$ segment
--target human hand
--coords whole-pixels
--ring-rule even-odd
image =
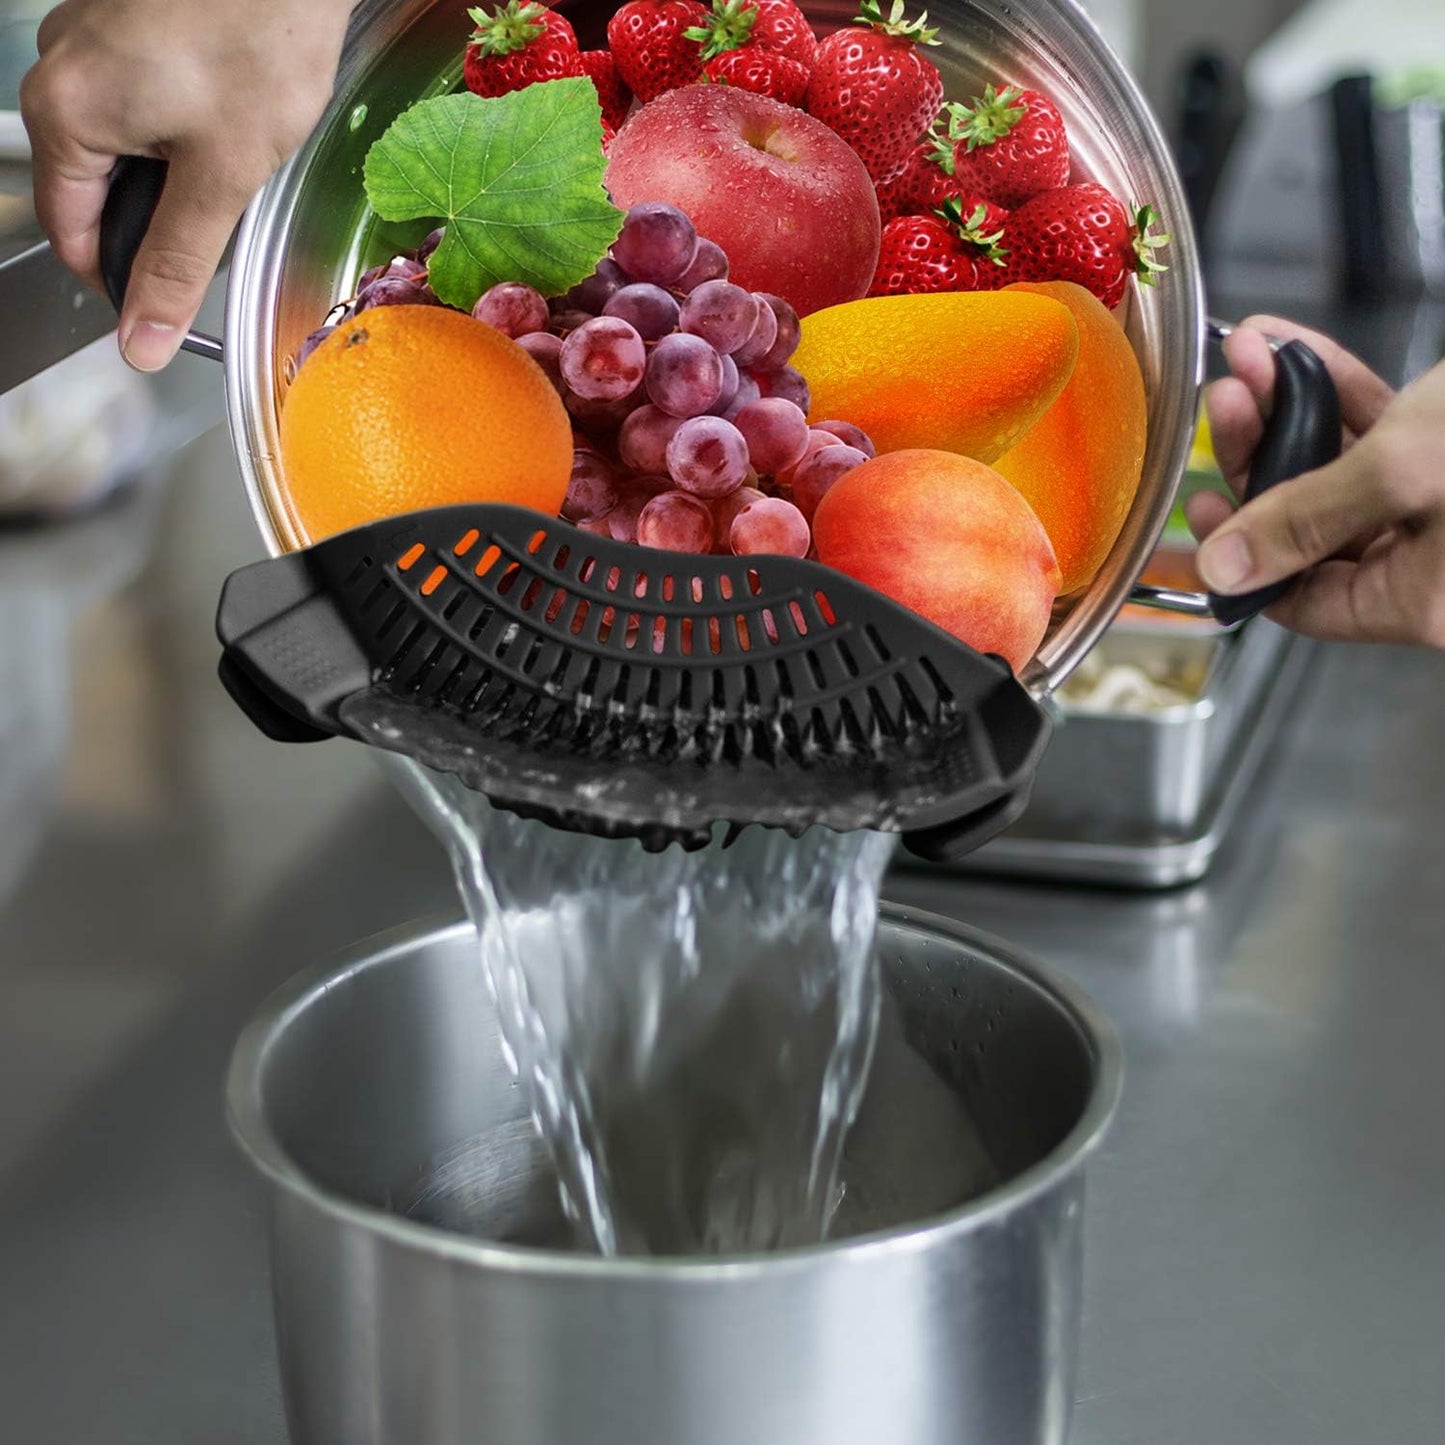
[[[155,371],[172,360],[205,295],[240,215],[255,193],[311,132],[329,100],[352,0],[65,0],[46,16],[37,35],[40,58],[21,83],[21,111],[32,144],[36,214],[60,260],[99,289],[98,237],[111,171],[119,156],[161,157],[170,163],[166,188],[135,263],[119,326],[121,351],[137,370]]]
[[[1250,459],[1263,434],[1263,413],[1274,387],[1274,361],[1265,336],[1300,340],[1320,354],[1338,387],[1345,430],[1343,455],[1336,463],[1278,485],[1237,511],[1219,494],[1197,494],[1188,505],[1189,523],[1202,544],[1198,556],[1200,575],[1216,593],[1241,594],[1303,572],[1301,579],[1267,614],[1297,632],[1326,639],[1445,645],[1445,363],[1397,394],[1366,365],[1328,338],[1277,317],[1250,317],[1225,345],[1233,376],[1212,385],[1206,399],[1217,459],[1235,496],[1242,496]]]

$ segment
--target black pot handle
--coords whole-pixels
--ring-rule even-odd
[[[1319,355],[1300,341],[1291,341],[1275,346],[1276,380],[1272,410],[1251,462],[1244,499],[1248,503],[1280,483],[1337,461],[1342,449],[1341,405],[1333,380]],[[1209,601],[1214,617],[1224,626],[1234,626],[1266,610],[1288,592],[1298,579],[1293,576],[1252,592],[1231,597],[1210,593]]]
[[[167,163],[158,159],[126,156],[119,159],[114,169],[100,223],[99,261],[102,280],[112,305],[120,312],[135,260],[161,197],[167,177]],[[218,361],[224,359],[221,339],[201,333],[189,332],[180,349]]]
[[[1335,384],[1320,357],[1302,342],[1270,340],[1277,366],[1273,403],[1261,440],[1252,458],[1243,501],[1252,501],[1275,485],[1326,465],[1339,457],[1342,445],[1341,409]],[[1183,591],[1136,582],[1128,598],[1133,604],[1200,618],[1212,618],[1225,627],[1235,627],[1267,609],[1293,586],[1297,578],[1291,577],[1251,593],[1235,596]],[[1210,339],[1221,342],[1233,333],[1231,327],[1212,319],[1208,324]]]

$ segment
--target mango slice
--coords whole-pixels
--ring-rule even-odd
[[[1078,327],[1069,308],[1051,297],[1012,291],[993,293],[949,293],[865,298],[822,310],[803,318],[801,342],[791,362],[809,382],[812,400],[810,419],[841,418],[862,427],[881,453],[906,449],[933,449],[954,452],[990,464],[1010,449],[1052,407],[1072,375],[1079,347]]]
[[[1148,408],[1144,381],[1133,349],[1115,317],[1086,289],[1067,282],[1022,283],[999,294],[1047,296],[1067,306],[1076,318],[1081,346],[1073,375],[1057,401],[1015,447],[998,460],[995,468],[1020,491],[1043,523],[1054,546],[1062,574],[1061,595],[1067,595],[1094,580],[1129,515],[1141,478],[1148,433]]]

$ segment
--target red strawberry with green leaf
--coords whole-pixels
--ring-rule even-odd
[[[1008,253],[1005,282],[1061,280],[1083,285],[1111,310],[1120,304],[1130,277],[1137,275],[1143,285],[1156,285],[1158,275],[1168,269],[1153,254],[1169,242],[1169,236],[1149,234],[1159,216],[1151,204],[1130,210],[1100,184],[1088,183],[1041,193],[1010,214],[1006,230]]]
[[[607,28],[608,41],[619,75],[640,101],[644,103],[669,90],[695,82],[702,72],[701,45],[685,35],[688,29],[707,24],[710,12],[695,0],[629,0],[612,15]]]
[[[701,44],[704,62],[729,52],[755,50],[782,54],[802,65],[811,73],[819,43],[806,17],[793,0],[712,0],[712,12],[707,24],[688,30],[688,36]]]
[[[707,80],[766,95],[782,103],[793,106],[800,106],[808,88],[809,70],[805,65],[780,52],[768,51],[749,46],[741,49],[727,51],[707,61],[704,67],[704,75]]]
[[[954,142],[954,167],[962,188],[983,195],[1010,210],[1039,193],[1067,186],[1072,166],[1064,122],[1053,102],[1039,92],[1009,85],[1000,90],[991,85],[970,102],[947,105],[949,138]]]
[[[997,289],[1005,273],[999,233],[983,233],[977,228],[988,212],[982,204],[966,215],[957,197],[947,200],[935,215],[904,215],[888,222],[882,230],[879,260],[868,295],[872,296]]]
[[[971,217],[981,204],[985,214],[974,228],[982,235],[1001,231],[1007,215],[1005,210],[977,194],[964,190],[955,174],[951,143],[934,129],[918,143],[905,169],[897,178],[877,188],[881,214],[884,222],[897,216],[931,214],[951,200],[959,199],[963,215]]]
[[[495,97],[541,82],[584,74],[575,33],[563,15],[528,0],[508,0],[492,12],[477,7],[467,12],[476,27],[464,55],[464,82],[470,91],[484,97]]]
[[[621,127],[627,116],[632,98],[630,91],[618,73],[614,57],[606,50],[590,50],[580,52],[580,59],[585,73],[591,78],[598,93],[605,127],[610,127],[614,132]]]
[[[862,0],[856,24],[864,28],[837,31],[820,44],[807,95],[806,109],[846,140],[864,162],[876,185],[889,182],[903,172],[917,143],[939,110],[943,94],[942,77],[918,47],[937,44],[937,31],[926,26],[926,11],[916,22],[904,19],[904,0],[895,0],[885,18],[879,0]]]
[[[897,217],[882,228],[878,265],[867,295],[872,297],[972,290],[977,289],[978,261],[952,227],[937,216],[909,216]]]

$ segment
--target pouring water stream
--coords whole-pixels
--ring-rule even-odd
[[[464,901],[477,930],[479,958],[496,998],[505,1048],[557,1172],[565,1211],[584,1242],[605,1255],[731,1253],[783,1248],[823,1240],[840,1198],[839,1175],[844,1140],[862,1099],[877,1028],[880,983],[873,948],[879,892],[894,840],[886,835],[812,829],[796,840],[777,830],[749,828],[730,846],[649,854],[637,843],[570,834],[499,810],[449,776],[406,765],[393,769],[414,805],[448,847]]]

